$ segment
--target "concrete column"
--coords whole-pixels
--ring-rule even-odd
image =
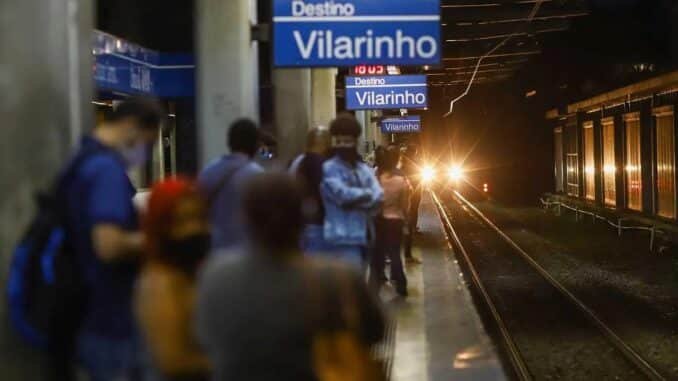
[[[196,4],[197,38],[198,71],[197,78],[198,133],[199,165],[203,166],[226,151],[226,132],[229,125],[238,118],[245,117],[258,120],[258,43],[251,41],[251,27],[256,21],[256,0],[198,0]]]
[[[312,103],[311,116],[311,127],[322,126],[328,127],[331,120],[336,117],[336,80],[337,70],[333,68],[329,69],[313,69],[311,72],[311,99]]]
[[[310,69],[275,69],[273,73],[275,116],[275,124],[278,146],[278,157],[283,163],[287,163],[298,154],[304,151],[307,132],[312,125],[312,77]],[[321,113],[317,113],[319,118]]]
[[[0,131],[0,264],[0,281],[4,286],[10,252],[34,211],[33,193],[47,187],[67,157],[82,131],[89,129],[93,120],[91,104],[92,94],[92,44],[93,2],[85,0],[23,0],[19,1],[0,1],[0,113],[2,120]],[[42,380],[40,358],[24,346],[9,329],[3,302],[0,306],[0,344],[2,379],[13,380]]]

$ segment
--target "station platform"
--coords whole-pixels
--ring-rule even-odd
[[[403,299],[381,294],[394,321],[392,332],[392,353],[390,373],[392,381],[463,381],[504,380],[509,378],[505,373],[494,345],[484,328],[454,255],[446,240],[445,234],[430,194],[425,192],[420,209],[419,222],[420,234],[415,237],[413,255],[422,260],[422,264],[411,264],[406,267],[409,284],[409,297]]]

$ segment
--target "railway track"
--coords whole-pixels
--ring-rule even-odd
[[[485,307],[487,317],[493,322],[507,360],[512,366],[515,377],[520,380],[554,379],[637,380],[641,379],[664,380],[668,379],[598,317],[596,313],[557,280],[470,202],[457,192],[453,192],[453,202],[446,206],[435,192],[431,193],[451,244],[472,282],[480,303]]]

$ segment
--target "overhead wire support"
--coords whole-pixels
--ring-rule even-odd
[[[516,28],[516,30],[507,36],[494,47],[479,58],[476,64],[472,75],[464,92],[450,102],[450,111],[444,115],[443,118],[447,117],[453,113],[455,103],[466,96],[469,92],[474,82],[479,69],[484,59],[490,56],[503,46],[510,40],[517,35],[521,33],[520,28]],[[530,13],[526,19],[526,23],[530,23],[537,15],[542,4],[546,0],[535,0],[534,5]]]

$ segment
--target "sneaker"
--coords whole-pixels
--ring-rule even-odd
[[[406,297],[408,296],[408,292],[407,287],[397,287],[396,289],[396,293],[401,297]]]
[[[407,257],[405,260],[407,264],[418,265],[422,264],[422,261],[419,259],[415,257]]]

